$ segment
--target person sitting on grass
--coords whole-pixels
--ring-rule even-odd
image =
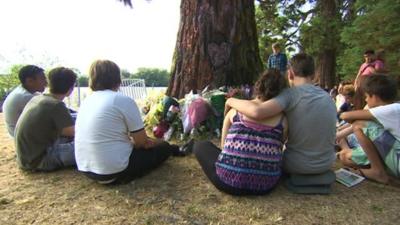
[[[88,177],[102,184],[119,183],[127,183],[134,179],[142,176],[148,173],[160,165],[171,155],[176,155],[180,154],[178,146],[168,144],[167,142],[158,141],[147,136],[139,110],[134,100],[129,97],[122,95],[118,90],[121,84],[121,74],[119,66],[110,60],[98,60],[92,63],[89,73],[89,84],[93,93],[88,96],[83,102],[78,113],[76,123],[76,135],[75,140],[76,148],[75,152],[78,170]]]
[[[17,156],[17,161],[22,169],[37,171],[51,171],[62,168],[76,165],[74,154],[74,146],[73,142],[65,143],[61,137],[74,137],[74,125],[73,120],[65,104],[62,100],[66,97],[70,95],[73,90],[77,76],[72,70],[62,67],[51,69],[48,76],[49,80],[49,94],[45,94],[33,97],[25,107],[17,123],[15,131],[15,141]]]
[[[14,137],[15,127],[18,120],[24,108],[29,101],[36,95],[44,91],[47,84],[46,76],[43,69],[34,65],[27,65],[22,67],[19,71],[18,76],[21,84],[14,89],[7,97],[4,102],[2,112],[3,110],[5,122],[8,132],[11,137]]]
[[[262,120],[252,120],[232,108],[225,117],[222,131],[221,144],[222,151],[216,146],[208,141],[199,142],[195,143],[193,150],[196,157],[206,175],[216,188],[224,192],[234,195],[259,194],[266,194],[276,185],[281,175],[281,170],[282,150],[283,144],[286,139],[287,127],[287,122],[284,115],[281,113]],[[287,85],[285,79],[278,70],[273,69],[265,71],[255,85],[255,92],[256,98],[251,101],[255,102],[262,102],[270,99],[278,95]]]
[[[338,112],[338,116],[339,122],[341,121],[340,116],[343,112],[351,111],[353,108],[353,100],[355,92],[354,87],[352,84],[348,84],[343,87],[343,89],[342,93],[344,97],[344,103],[339,107]]]
[[[277,96],[265,102],[258,102],[229,98],[226,102],[226,111],[231,108],[235,109],[248,117],[258,120],[262,120],[276,115],[285,112],[288,119],[289,131],[286,149],[283,154],[283,167],[286,173],[290,174],[311,175],[331,173],[331,167],[335,159],[334,147],[335,145],[336,121],[337,115],[335,104],[330,97],[324,90],[317,86],[313,85],[314,68],[314,61],[312,57],[306,54],[301,53],[293,56],[289,61],[288,76],[289,83],[291,87],[284,90]]]
[[[353,142],[349,148],[348,142],[341,142],[342,149],[339,154],[340,161],[346,166],[360,168],[360,173],[370,179],[382,183],[389,183],[389,174],[399,178],[400,176],[400,109],[400,104],[395,102],[397,95],[397,86],[395,81],[385,75],[376,75],[365,78],[361,87],[365,93],[368,109],[352,111],[341,114],[342,119],[352,124],[352,130],[356,138],[356,143]]]

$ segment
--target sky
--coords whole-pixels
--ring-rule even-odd
[[[14,64],[35,64],[45,67],[63,66],[76,68],[86,75],[91,62],[97,59],[110,59],[119,65],[121,69],[126,69],[134,73],[139,67],[148,67],[166,69],[170,69],[179,23],[180,0],[153,0],[149,2],[144,0],[134,0],[133,9],[116,0],[0,0],[0,73],[4,73]]]

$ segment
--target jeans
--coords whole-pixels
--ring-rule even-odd
[[[74,152],[74,142],[67,142],[68,140],[64,138],[59,138],[53,145],[47,148],[47,151],[45,156],[44,156],[39,164],[36,169],[40,171],[52,171],[66,167],[75,166],[76,164]]]

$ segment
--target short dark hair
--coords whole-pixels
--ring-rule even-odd
[[[288,86],[285,77],[281,74],[279,70],[275,69],[268,69],[262,73],[260,78],[256,81],[254,89],[254,95],[264,101],[271,99],[278,95],[282,90]]]
[[[367,76],[363,81],[361,85],[363,91],[371,96],[374,95],[378,96],[380,99],[386,102],[392,102],[396,100],[397,96],[397,84],[393,79],[386,75],[380,74],[374,74],[376,75]]]
[[[365,51],[364,54],[365,55],[371,55],[375,54],[375,51],[371,49],[369,49]]]
[[[89,72],[90,81],[89,84],[90,88],[94,91],[105,90],[109,89],[110,90],[114,89],[119,87],[122,81],[121,80],[120,69],[117,64],[109,60],[95,60],[90,67]]]
[[[314,76],[315,68],[314,60],[311,56],[304,53],[300,53],[295,55],[291,58],[289,62],[289,66],[292,70],[294,72],[295,76],[304,77],[310,77]]]
[[[70,69],[63,67],[58,67],[51,70],[50,71],[48,75],[49,83],[49,87],[50,93],[55,94],[64,94],[68,93],[69,90],[74,87],[77,77],[77,75]]]
[[[25,84],[25,83],[28,77],[29,78],[36,79],[36,75],[40,74],[44,74],[44,69],[34,65],[28,65],[24,66],[19,70],[18,77],[21,83],[21,84]]]

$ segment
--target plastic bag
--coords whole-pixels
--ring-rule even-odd
[[[194,127],[198,126],[200,123],[206,120],[210,113],[210,107],[208,103],[202,98],[198,98],[194,100],[193,100],[190,105],[188,111],[189,116],[191,124]]]

